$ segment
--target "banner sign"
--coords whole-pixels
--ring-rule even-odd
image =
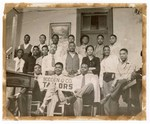
[[[45,88],[43,89],[47,89],[49,85],[55,84],[58,89],[64,91],[75,91],[73,90],[77,89],[78,86],[74,84],[77,84],[72,82],[74,82],[73,79],[74,78],[63,76],[44,76],[43,79],[44,86]]]

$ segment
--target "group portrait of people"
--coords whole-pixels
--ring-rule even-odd
[[[40,101],[40,106],[32,114],[35,116],[54,116],[56,107],[60,104],[65,106],[66,115],[81,116],[83,115],[83,111],[87,109],[84,105],[89,104],[93,106],[93,116],[100,115],[112,116],[116,115],[120,115],[120,105],[119,99],[122,98],[127,105],[130,99],[131,104],[135,111],[134,115],[141,112],[141,100],[142,78],[142,67],[138,69],[135,67],[135,63],[131,63],[128,59],[128,55],[130,55],[129,50],[122,46],[118,45],[117,36],[113,34],[109,36],[109,45],[104,45],[105,38],[103,34],[99,34],[96,38],[98,43],[94,46],[90,44],[90,37],[87,35],[82,35],[80,39],[80,46],[76,46],[76,39],[74,35],[69,34],[67,43],[63,44],[61,43],[58,34],[53,34],[50,44],[46,44],[47,39],[46,35],[42,34],[39,36],[39,40],[35,46],[32,45],[32,41],[30,41],[30,34],[24,34],[24,43],[18,46],[15,55],[14,59],[15,63],[15,72],[21,73],[25,73],[29,74],[34,75],[34,86],[32,94],[32,101]],[[26,101],[26,88],[19,88],[7,87],[7,108],[15,115],[17,115],[19,110],[20,116],[27,116]],[[52,76],[57,78],[70,77],[73,81],[73,85],[78,85],[78,89],[74,89],[70,92],[64,91],[59,89],[55,83],[51,84],[45,88],[45,84],[42,78],[47,76],[50,77]],[[17,105],[18,111],[16,113],[15,105],[11,104],[17,101]],[[129,99],[129,88],[131,88],[132,94],[131,98]],[[138,56],[142,55],[142,51]]]

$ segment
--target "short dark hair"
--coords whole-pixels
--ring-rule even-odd
[[[103,47],[103,51],[105,48],[109,48],[110,50],[110,46],[106,45]]]
[[[101,34],[100,33],[97,37],[97,39],[100,35],[104,40],[104,36]]]
[[[19,53],[17,52],[22,51],[22,58],[24,54],[24,50],[23,49],[19,49],[15,52]]]
[[[33,46],[33,49],[36,48],[39,50],[40,50],[38,46]]]
[[[80,39],[80,43],[82,46],[82,40],[85,36],[86,37],[88,38],[88,42],[89,44],[89,36],[87,35],[82,35]]]
[[[57,62],[55,65],[55,66],[58,65],[60,65],[63,69],[63,64],[61,62]]]
[[[41,69],[41,65],[39,64],[35,64],[34,68],[35,66],[39,66]]]
[[[28,36],[30,39],[30,35],[29,34],[25,34],[24,37]]]
[[[111,34],[110,37],[113,36],[117,39],[117,36],[115,34]]]
[[[70,38],[68,37],[73,37],[75,40],[75,36],[71,34],[67,37]]]
[[[59,40],[59,36],[57,34],[53,34],[52,36],[52,40],[55,35]]]
[[[46,40],[46,35],[42,34],[38,37],[43,36],[45,37]]]
[[[48,45],[44,45],[43,47],[42,45],[42,50],[44,47],[47,48],[49,51]]]
[[[93,50],[94,52],[94,46],[90,45],[88,45],[85,49],[87,53],[87,50],[90,46]]]
[[[128,50],[125,48],[121,48],[123,49],[120,49],[120,53],[122,51],[126,51],[124,52],[128,53]]]

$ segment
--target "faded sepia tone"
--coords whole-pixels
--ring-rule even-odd
[[[70,120],[75,119],[80,120],[84,119],[88,120],[145,120],[146,118],[146,5],[144,4],[100,4],[96,3],[92,4],[83,4],[85,3],[77,4],[49,4],[45,5],[39,4],[30,4],[24,3],[16,4],[12,3],[8,3],[4,5],[6,6],[5,7],[3,19],[3,119],[6,120]],[[128,47],[129,49],[131,48],[132,55],[130,55],[129,59],[133,59],[133,61],[137,61],[138,65],[140,63],[139,59],[141,58],[139,57],[134,56],[134,53],[139,54],[135,52],[140,52],[140,46],[139,44],[134,46],[135,47],[139,47],[138,51],[134,50],[131,46],[135,43],[137,42],[132,41],[135,40],[139,42],[142,40],[142,64],[143,62],[142,71],[142,77],[143,75],[142,82],[142,112],[135,116],[100,116],[98,115],[94,117],[87,116],[79,117],[70,116],[66,117],[60,117],[62,116],[56,117],[37,116],[35,117],[14,117],[10,112],[9,116],[9,118],[7,114],[9,113],[6,108],[6,56],[6,51],[9,47],[6,48],[6,46],[11,46],[11,42],[9,45],[8,41],[9,39],[10,42],[11,38],[6,39],[6,33],[7,35],[6,29],[7,25],[6,24],[6,15],[14,8],[20,11],[20,12],[29,7],[31,7],[29,11],[31,11],[36,7],[42,7],[41,10],[45,8],[48,9],[55,9],[60,8],[58,9],[64,8],[66,9],[64,14],[67,16],[67,12],[68,13],[73,15],[76,12],[72,9],[75,8],[90,8],[109,7],[113,7],[114,9],[113,18],[114,16],[113,28],[114,28],[112,32],[118,36],[118,40],[119,42],[120,40],[124,47]],[[137,24],[141,22],[142,24],[142,28],[136,29],[142,31],[142,39],[138,39],[140,38],[140,36],[136,38],[136,34],[133,37],[135,38],[126,37],[126,36],[130,35],[130,30],[135,31],[129,28],[131,27],[123,24],[121,24],[122,20],[120,17],[122,13],[126,16],[131,16],[127,14],[125,14],[120,12],[116,10],[115,9],[119,8],[117,9],[136,8],[141,15],[142,16],[141,20],[137,20]],[[23,40],[23,35],[27,33],[26,30],[28,27],[33,26],[29,24],[34,18],[32,12],[31,15],[27,16],[28,15],[24,15],[24,19],[22,23],[26,24],[27,25],[20,27],[22,28],[18,30],[19,37],[16,38],[17,40],[15,44],[15,48],[21,44]],[[78,34],[78,29],[74,26],[73,28],[71,24],[71,33],[72,35],[73,33],[78,41],[79,41],[80,37],[76,37]],[[39,32],[37,33],[35,32],[32,39],[34,46],[38,40],[37,38],[36,40],[36,36],[38,37],[39,36]],[[50,30],[49,32],[49,27],[47,27],[47,32],[43,32],[46,34],[47,38],[47,44],[51,43],[50,42],[50,38],[49,36]],[[125,26],[130,29],[126,35],[119,33],[124,31],[126,30],[120,30]],[[70,23],[76,25],[77,21],[73,21],[77,18],[72,16],[70,16]],[[126,39],[130,39],[131,43],[130,41],[129,45],[125,44]],[[63,19],[59,21],[62,22],[69,22],[64,19],[63,21]],[[32,29],[30,33],[35,31],[38,29]],[[80,44],[76,41],[77,47]],[[47,22],[52,23],[47,18]],[[128,23],[128,19],[125,19],[126,23]],[[41,23],[37,21],[37,26]],[[66,10],[69,9],[70,13]],[[137,35],[141,35],[139,34],[141,33],[137,34]],[[46,26],[44,25],[46,29]],[[61,14],[64,12],[60,13]],[[42,18],[42,13],[41,16]]]

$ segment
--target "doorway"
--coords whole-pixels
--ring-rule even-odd
[[[94,46],[97,44],[97,35],[100,34],[104,35],[105,39],[104,40],[104,45],[109,45],[109,37],[113,32],[113,21],[112,8],[90,8],[86,9],[88,8],[84,9],[77,9],[77,30],[76,34],[77,34],[76,40],[77,42],[77,46],[80,46],[80,37],[83,35],[88,35],[90,39],[89,45],[90,44]]]

